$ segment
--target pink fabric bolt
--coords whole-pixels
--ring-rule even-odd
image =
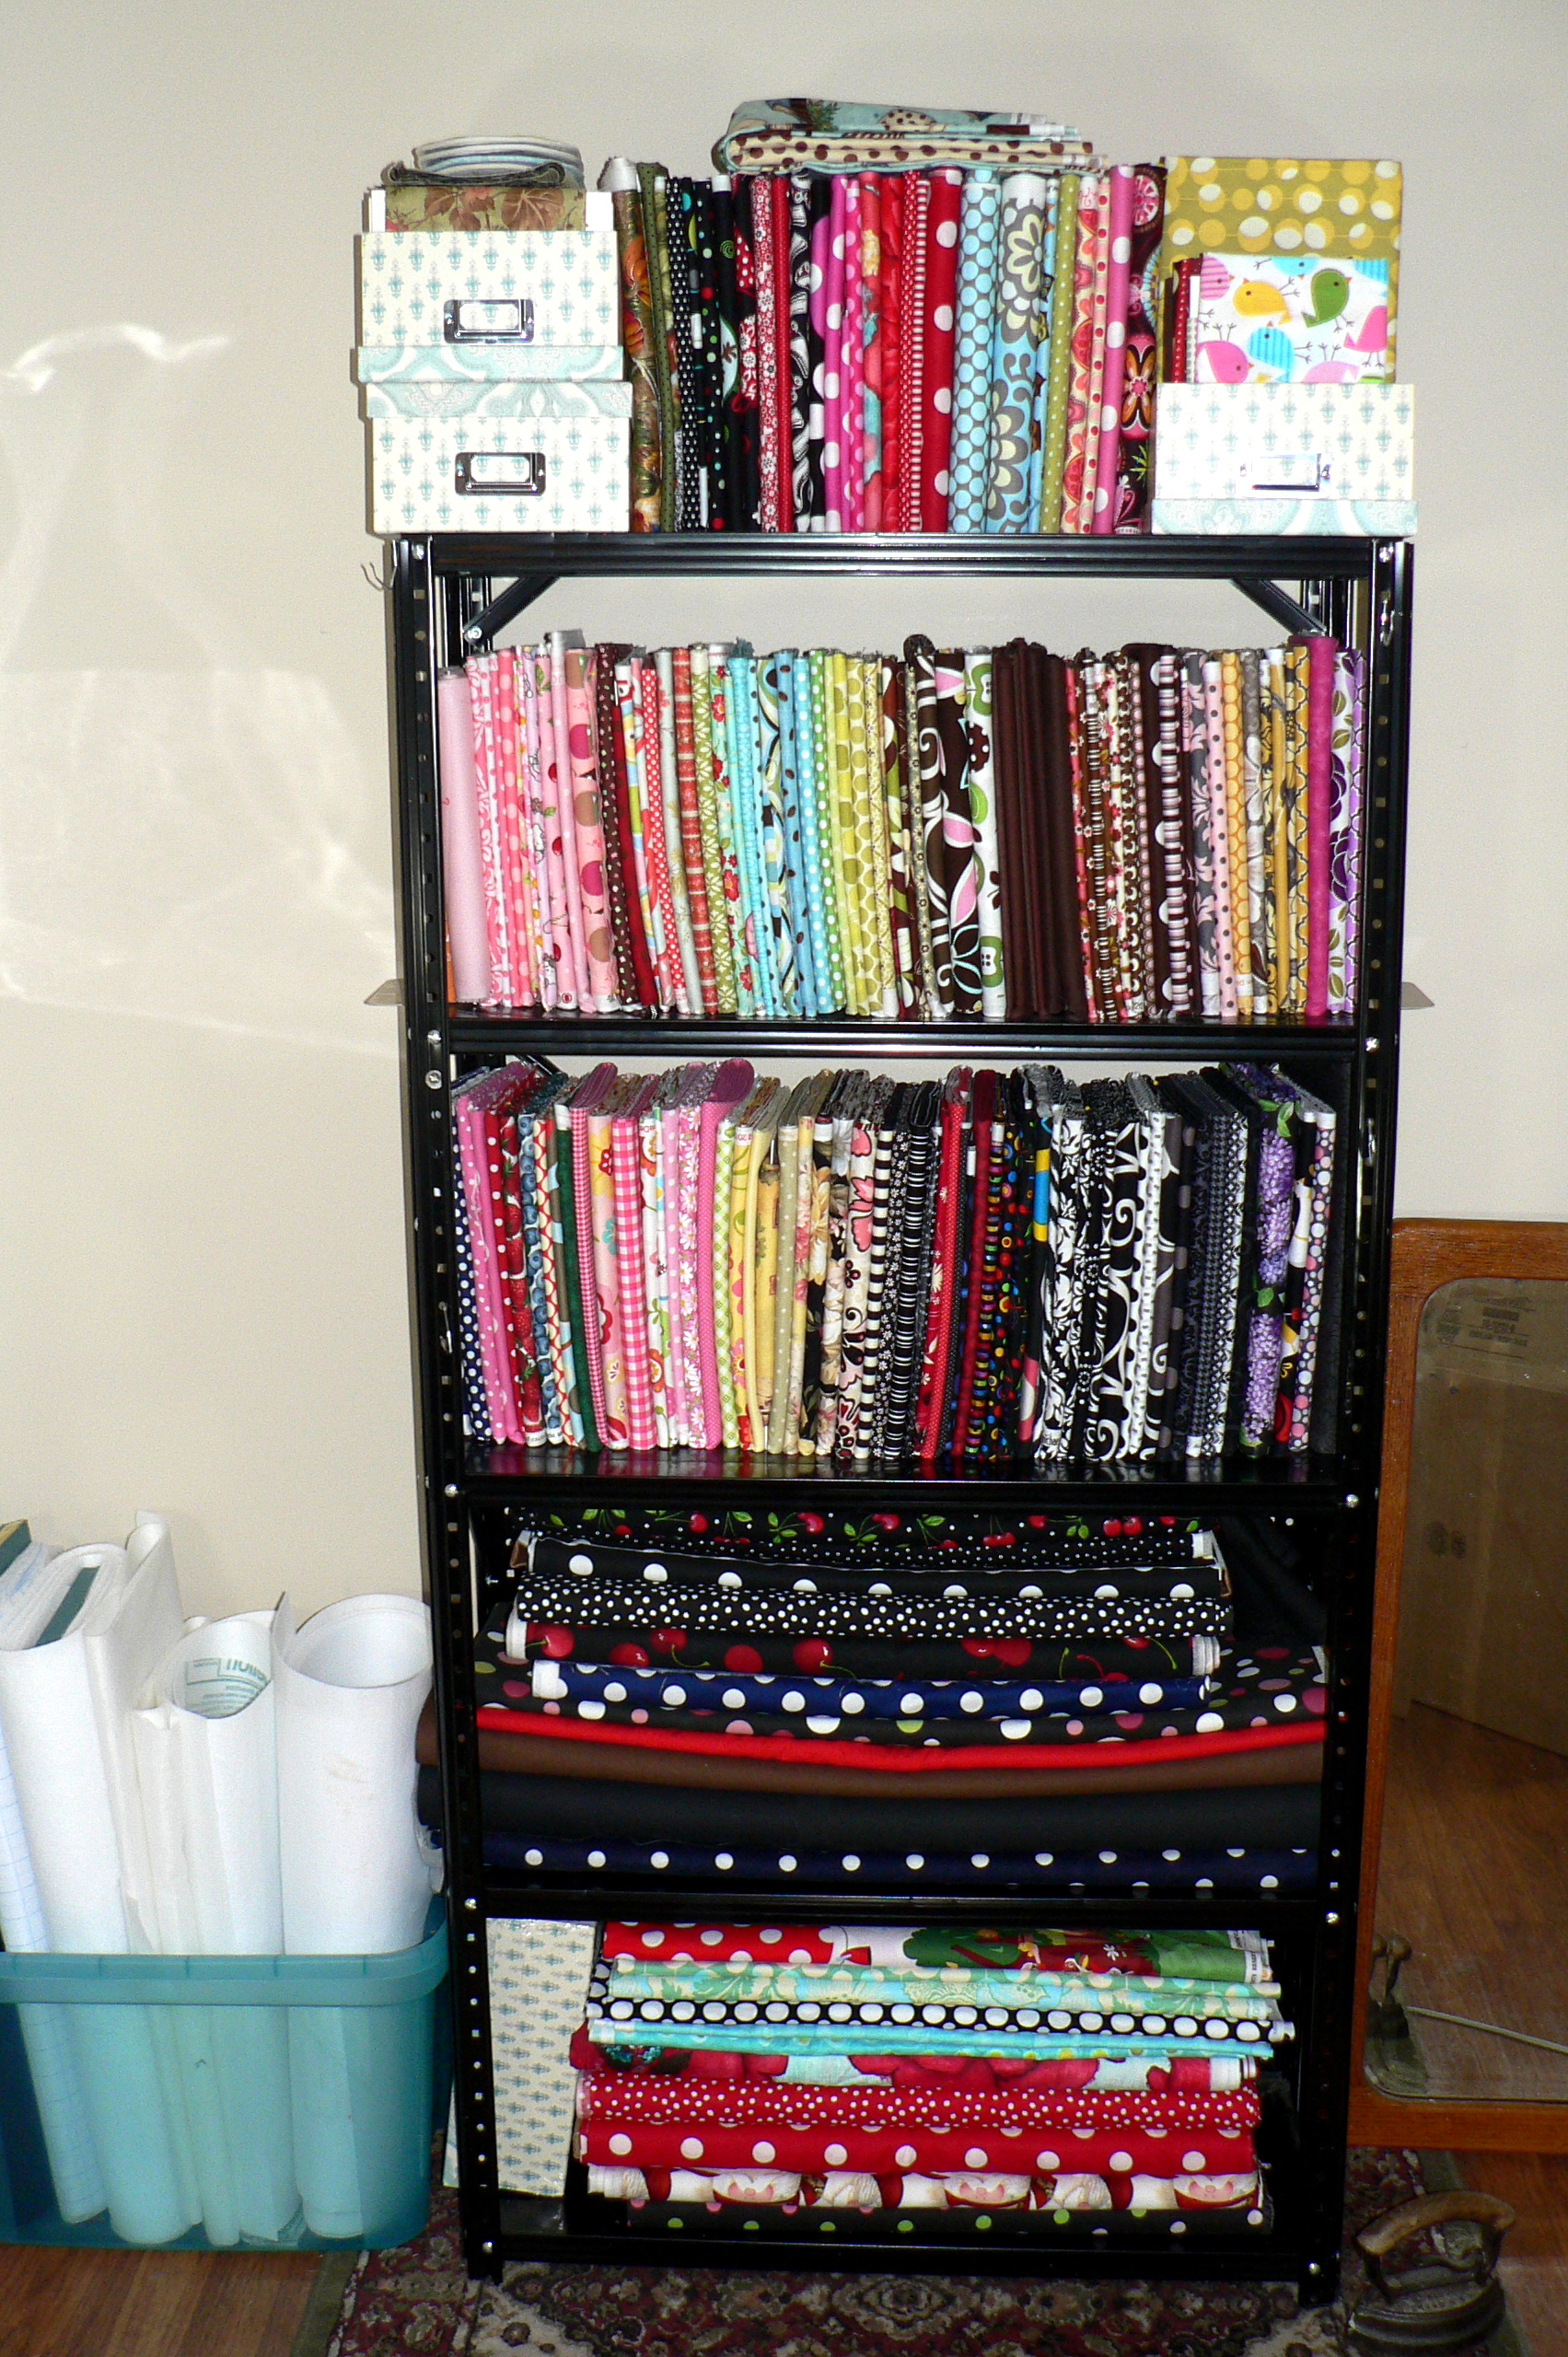
[[[825,295],[823,483],[827,531],[839,532],[845,528],[844,491],[844,421],[846,381],[844,334],[846,266],[846,181],[842,175],[834,177],[831,192]]]
[[[442,673],[437,689],[438,743],[445,912],[456,997],[462,1004],[483,1004],[491,995],[491,974],[474,751],[472,702],[469,680],[460,669]]]
[[[713,1241],[715,1214],[715,1169],[718,1130],[721,1120],[747,1098],[755,1084],[754,1067],[745,1059],[732,1059],[721,1065],[701,1111],[697,1176],[697,1305],[700,1348],[700,1386],[703,1438],[700,1444],[713,1449],[723,1445],[722,1408],[718,1367]]]
[[[582,648],[567,648],[564,656],[568,752],[577,870],[590,988],[598,1012],[609,1012],[617,1004],[617,986],[605,871],[600,786],[587,684],[586,657]]]
[[[568,701],[565,672],[565,634],[555,631],[548,636],[548,688],[541,688],[541,710],[548,697],[556,784],[556,799],[568,921],[578,1005],[586,1012],[597,1011],[590,976],[578,865],[577,838],[574,814],[573,776],[569,743]]]
[[[1336,641],[1318,635],[1308,642],[1307,910],[1307,967],[1306,1013],[1308,1021],[1323,1021],[1328,1016],[1330,872],[1331,738]]]
[[[1121,408],[1125,372],[1134,181],[1132,167],[1113,165],[1109,175],[1109,210],[1105,351],[1098,424],[1098,447],[1092,517],[1088,528],[1094,536],[1109,536],[1114,530]]]

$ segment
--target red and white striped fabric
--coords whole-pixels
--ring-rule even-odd
[[[624,1330],[624,1364],[630,1442],[633,1450],[652,1449],[657,1445],[646,1307],[647,1291],[643,1252],[643,1221],[639,1120],[642,1112],[657,1089],[657,1076],[650,1076],[628,1107],[618,1110],[611,1121],[611,1160],[618,1253],[621,1268],[620,1303]]]

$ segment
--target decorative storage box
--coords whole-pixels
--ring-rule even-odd
[[[1152,529],[1157,533],[1324,533],[1407,538],[1416,530],[1413,470],[1413,388],[1403,384],[1309,385],[1257,383],[1229,386],[1171,384],[1159,387],[1156,406]]]
[[[0,2242],[71,2246],[300,2248],[393,2247],[417,2236],[427,2220],[435,2003],[447,1971],[447,1930],[440,1922],[419,1947],[370,1956],[198,1957],[20,1954],[0,1956]]]
[[[354,354],[354,377],[362,385],[428,384],[474,386],[510,382],[619,381],[624,374],[623,353],[620,343],[601,345],[396,345],[359,347]]]
[[[389,536],[412,532],[625,531],[630,523],[630,426],[633,389],[628,383],[495,383],[481,387],[409,383],[369,384],[362,389],[370,439],[370,530]]]
[[[620,342],[620,298],[614,227],[576,231],[423,233],[365,233],[360,245],[360,341],[363,345],[526,350],[615,346]]]

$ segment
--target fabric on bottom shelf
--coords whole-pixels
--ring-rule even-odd
[[[737,2116],[749,2116],[772,2103],[774,2118],[831,2089],[825,2101],[835,2107],[946,2097],[955,2118],[970,2118],[971,2105],[984,2106],[986,2117],[998,2103],[1037,2104],[1110,2095],[1123,2099],[1156,2096],[1168,2104],[1237,2094],[1258,2077],[1258,2057],[1201,2054],[1163,2061],[1154,2057],[1056,2057],[1032,2063],[989,2058],[803,2055],[705,2052],[648,2043],[608,2047],[590,2040],[586,2021],[572,2040],[573,2064],[586,2082],[613,2074],[617,2085],[648,2083],[670,2090],[670,2101],[698,2107],[710,2096],[734,2102]]]
[[[1246,2126],[1202,2132],[1186,2122],[1177,2143],[1164,2121],[1140,2128],[1114,2103],[1107,2126],[1082,2126],[1074,2107],[1064,2106],[1058,2122],[1024,2127],[915,2118],[903,2090],[892,2108],[901,2116],[889,2125],[859,2126],[841,2117],[840,2090],[833,2090],[831,2110],[822,2124],[807,2127],[791,2118],[738,2123],[694,2121],[688,2107],[668,2121],[650,2125],[612,2098],[604,2121],[584,2120],[578,2131],[578,2157],[590,2164],[647,2169],[773,2167],[815,2175],[837,2168],[885,2175],[903,2171],[939,2176],[958,2170],[1056,2171],[1064,2165],[1059,2147],[1064,2147],[1074,2167],[1091,2173],[1168,2175],[1179,2159],[1186,2174],[1240,2174],[1251,2165],[1250,2135]]]
[[[489,2003],[494,2073],[497,2177],[501,2191],[557,2197],[564,2192],[572,2140],[576,2079],[570,2057],[572,2038],[582,2020],[594,1958],[597,1928],[591,1923],[494,1917],[488,1922]],[[456,2136],[447,2136],[446,2183],[456,2185]]]
[[[645,2171],[626,2165],[606,2167],[588,2165],[589,2195],[614,2200],[672,2205],[781,2205],[870,2211],[924,2209],[1011,2210],[1056,2214],[1076,2211],[1183,2211],[1239,2212],[1260,2225],[1263,2215],[1256,2206],[1260,2181],[1255,2170],[1231,2177],[1185,2176],[1170,2179],[1138,2174],[1120,2180],[1122,2198],[1118,2202],[1109,2180],[1088,2170],[1031,2176],[965,2170],[941,2177],[903,2172],[879,2177],[868,2172],[832,2171],[819,2177],[763,2169]]]
[[[629,1962],[786,1963],[793,1966],[852,1963],[882,1967],[1026,1967],[1038,1973],[1064,1970],[1112,1979],[1187,1976],[1211,1982],[1259,1985],[1268,1980],[1267,1944],[1255,1934],[1208,1930],[1089,1933],[1010,1927],[1005,1930],[966,1925],[890,1925],[673,1923],[647,1920],[604,1925],[599,1954],[617,1972]]]
[[[894,2070],[832,2085],[781,2082],[779,2076],[697,2076],[690,2066],[676,2075],[638,2066],[597,2068],[606,2050],[577,2042],[573,2053],[580,2073],[576,2116],[591,2158],[670,2165],[659,2147],[669,2131],[688,2125],[703,2133],[704,2152],[672,2157],[769,2165],[784,2152],[783,2166],[932,2167],[934,2145],[950,2137],[1036,2138],[1078,2131],[1089,2137],[1157,2139],[1175,2126],[1184,2140],[1177,2152],[1133,2154],[1134,2165],[1152,2168],[1177,2156],[1191,2169],[1217,2168],[1235,2156],[1237,2140],[1256,2129],[1261,2111],[1254,2080],[1222,2093],[1177,2085],[1169,2071],[1150,2065],[1155,2086],[1118,2091],[1037,2083],[1034,2071],[996,2080],[977,2089],[961,2072]],[[770,2156],[754,2149],[758,2136],[774,2133],[804,2140]],[[896,2148],[900,2126],[924,2147],[906,2155]],[[1003,2165],[995,2144],[964,2165]],[[593,2149],[617,2130],[630,2131],[627,2145]],[[851,2150],[840,2155],[821,2148],[842,2134]],[[1098,2063],[1066,2066],[1082,2075],[1098,2072]],[[727,2140],[748,2138],[744,2152]],[[890,2150],[872,2142],[891,2136]],[[1056,2165],[1031,2151],[1041,2166]]]
[[[1192,2211],[1238,2212],[1260,2225],[1266,2212],[1255,2142],[1258,2070],[1295,2032],[1281,2013],[1269,1942],[1255,1931],[1175,1938],[1181,1977],[1101,1968],[1165,1960],[1086,1930],[1081,1954],[1046,1935],[1054,1968],[1043,1974],[1034,1935],[940,1925],[823,1928],[817,1937],[836,1951],[826,1964],[774,1956],[790,1938],[786,1927],[702,1925],[688,1954],[685,1926],[628,1922],[602,1933],[582,2029],[571,2047],[579,2077],[575,2149],[592,2199],[708,2213],[754,2208],[759,2232],[802,2211],[855,2209],[875,2219],[911,2209],[1051,2213],[1053,2225],[1080,2209],[1137,2217]]]
[[[1171,2016],[1126,2005],[1108,2016],[1096,2001],[1085,1999],[1075,2007],[1024,2007],[1011,2014],[992,2007],[974,2019],[975,2007],[905,2005],[912,2017],[901,2026],[886,2017],[898,2009],[875,1999],[868,2003],[773,2001],[766,2004],[767,2020],[741,2018],[765,2009],[744,1998],[676,2008],[668,2000],[599,2000],[598,1981],[589,2007],[591,2038],[606,2046],[665,2038],[696,2050],[860,2055],[869,2048],[891,2056],[980,2055],[1033,2061],[1069,2056],[1127,2058],[1153,2053],[1165,2061],[1183,2053],[1265,2054],[1271,2038],[1289,2035],[1288,2029],[1213,2014]]]
[[[985,1851],[1033,1858],[1043,1850],[1098,1856],[1109,1852],[1317,1850],[1320,1790],[1309,1785],[975,1801],[923,1798],[917,1817],[899,1801],[854,1797],[826,1799],[773,1791],[732,1792],[486,1772],[481,1777],[482,1817],[489,1833],[600,1845],[609,1840],[682,1846],[712,1856],[717,1846],[778,1854],[805,1850],[841,1860],[850,1852],[905,1857],[915,1851],[968,1856]],[[438,1773],[428,1765],[419,1771],[419,1805],[424,1821],[438,1829],[442,1822]]]

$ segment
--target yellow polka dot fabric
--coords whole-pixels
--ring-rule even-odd
[[[1162,285],[1179,261],[1210,253],[1239,258],[1266,253],[1298,260],[1315,257],[1384,260],[1389,264],[1388,359],[1390,375],[1394,366],[1402,180],[1401,165],[1392,160],[1197,157],[1167,158],[1167,196],[1159,274]]]

